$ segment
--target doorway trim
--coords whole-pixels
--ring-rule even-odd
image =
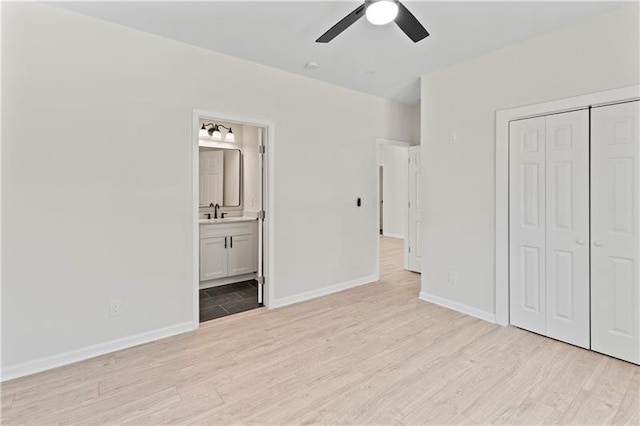
[[[542,103],[496,111],[495,179],[495,244],[494,248],[495,264],[495,323],[505,326],[510,324],[509,313],[509,122],[511,121],[558,113],[568,112],[585,108],[636,100],[640,100],[640,85],[635,85]]]
[[[375,159],[376,175],[376,231],[375,235],[378,242],[376,245],[376,276],[378,280],[380,276],[380,246],[379,242],[380,234],[379,226],[380,222],[380,198],[379,189],[381,184],[380,179],[379,168],[381,159],[380,150],[381,146],[388,145],[407,148],[407,159],[408,157],[408,149],[411,145],[409,142],[391,139],[381,138],[376,138],[376,155]],[[405,270],[408,269],[408,245],[407,241],[408,229],[408,209],[405,204],[405,222],[404,253],[403,266]],[[407,194],[408,196],[408,188],[406,188]]]
[[[192,272],[193,276],[192,285],[193,300],[192,307],[192,326],[194,330],[199,328],[199,210],[198,206],[199,202],[199,119],[223,121],[252,126],[265,129],[263,141],[265,148],[262,177],[263,203],[262,208],[265,212],[263,252],[263,273],[266,284],[266,294],[264,294],[264,304],[268,309],[274,299],[275,278],[274,219],[275,192],[274,187],[275,137],[275,125],[272,121],[256,118],[228,114],[197,109],[193,109],[192,118],[191,167],[191,177],[192,195],[191,199],[192,219]]]

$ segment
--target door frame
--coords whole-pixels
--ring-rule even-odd
[[[380,198],[379,189],[381,184],[380,179],[379,168],[381,159],[380,152],[381,146],[388,145],[407,148],[407,157],[408,155],[408,149],[411,145],[409,142],[391,139],[381,138],[376,138],[376,154],[375,158],[376,176],[376,203],[377,207],[376,212],[376,241],[378,242],[376,245],[376,277],[380,278],[380,246],[379,242],[380,234],[379,230],[380,218]],[[404,269],[408,269],[408,245],[407,241],[408,227],[408,222],[407,218],[408,214],[408,209],[405,205],[405,221],[404,254],[403,265]],[[408,194],[408,188],[406,188],[407,196]]]
[[[274,290],[276,283],[274,273],[275,269],[274,218],[275,193],[274,188],[275,138],[275,125],[272,121],[261,119],[234,115],[197,109],[193,109],[192,116],[191,160],[191,180],[192,194],[191,198],[192,226],[192,301],[192,326],[194,330],[199,328],[199,213],[199,136],[199,120],[204,119],[214,121],[221,121],[252,126],[265,129],[262,142],[265,148],[261,187],[262,187],[262,208],[265,212],[265,216],[263,232],[264,237],[263,246],[263,274],[265,278],[266,292],[263,296],[265,305],[268,309],[274,299]]]
[[[495,179],[495,244],[494,248],[495,262],[495,323],[505,326],[510,324],[509,311],[509,122],[516,120],[558,113],[568,112],[586,108],[637,100],[640,100],[640,85],[634,85],[615,89],[531,105],[496,111]]]
[[[384,165],[379,163],[378,184],[378,215],[379,213],[378,219],[380,231],[380,235],[383,235],[384,231],[384,213],[383,209],[384,197]]]
[[[419,164],[415,167],[419,170],[420,176],[420,182],[414,183],[417,187],[415,197],[420,199],[420,204],[422,204],[422,198],[419,191],[422,186],[422,154],[422,150],[421,145],[410,145],[407,151],[408,155],[407,180],[407,210],[406,214],[407,228],[406,232],[407,236],[406,239],[405,270],[412,272],[421,274],[423,269],[422,266],[422,258],[419,262],[419,270],[411,269],[410,265],[409,238],[410,232],[412,228],[411,225],[411,198],[410,189],[412,186],[410,182],[412,177],[411,174],[411,167],[412,149],[416,149],[420,157]],[[414,247],[417,252],[417,246],[422,244],[421,239],[423,237],[416,232],[416,236],[417,240]],[[422,214],[420,215],[420,222],[422,225]],[[420,207],[420,212],[422,212],[422,207]]]

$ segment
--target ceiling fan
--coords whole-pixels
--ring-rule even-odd
[[[349,14],[332,27],[316,40],[317,43],[327,43],[345,30],[363,16],[366,15],[368,21],[375,25],[384,25],[394,21],[403,32],[415,43],[423,39],[429,35],[427,31],[407,8],[403,4],[396,0],[365,0],[364,3]]]

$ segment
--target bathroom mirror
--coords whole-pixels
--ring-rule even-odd
[[[239,207],[241,203],[241,151],[237,149],[233,149],[200,147],[199,152],[199,201],[200,207],[207,207],[211,204],[218,204],[222,207]]]

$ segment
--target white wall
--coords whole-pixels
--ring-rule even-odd
[[[423,246],[422,295],[433,296],[490,316],[495,312],[494,253],[494,180],[495,110],[508,108],[563,98],[636,84],[640,81],[639,52],[639,19],[637,5],[626,5],[611,12],[517,44],[431,74],[423,76],[421,97],[423,178]],[[457,270],[457,285],[447,283],[448,270]],[[458,134],[458,144],[448,144],[450,131]]]
[[[419,104],[411,108],[412,126],[412,138],[409,142],[413,145],[420,145],[421,141],[421,108]]]
[[[260,178],[259,173],[259,154],[258,150],[259,142],[259,129],[253,126],[243,125],[242,155],[243,161],[243,210],[247,216],[254,216],[260,210],[259,187]]]
[[[192,109],[270,120],[275,123],[275,260],[275,299],[287,300],[347,282],[371,278],[376,272],[376,138],[410,138],[410,126],[400,125],[410,108],[370,96],[101,21],[44,4],[2,2],[2,143],[2,376],[47,365],[53,357],[61,362],[91,346],[191,323],[192,315],[192,223]],[[122,299],[123,315],[109,318],[109,300]],[[319,131],[319,123],[331,123],[331,131]],[[356,208],[356,197],[363,197],[363,208]]]
[[[404,238],[406,231],[407,202],[408,192],[408,163],[408,149],[405,147],[387,144],[379,144],[379,157],[380,163],[383,167],[383,235],[399,238]]]
[[[223,188],[223,205],[235,206],[242,207],[242,198],[241,182],[242,164],[241,152],[227,150],[227,152],[223,154],[223,171],[224,175]]]

